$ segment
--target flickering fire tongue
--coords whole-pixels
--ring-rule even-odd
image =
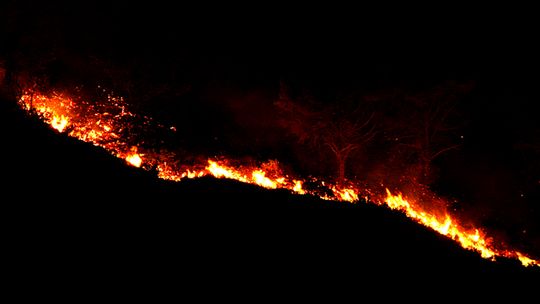
[[[148,117],[138,115],[129,111],[124,99],[109,94],[104,102],[92,103],[81,100],[76,101],[65,94],[53,93],[47,95],[31,91],[25,91],[18,103],[26,110],[37,114],[48,124],[57,131],[103,148],[115,156],[125,160],[129,165],[145,168],[156,168],[160,179],[179,181],[186,178],[196,178],[206,176],[231,179],[260,186],[269,189],[287,189],[298,194],[310,194],[326,200],[334,200],[355,203],[362,197],[368,202],[387,206],[391,209],[401,211],[408,217],[454,240],[464,248],[478,252],[482,257],[493,260],[497,257],[517,258],[524,266],[540,266],[540,262],[521,252],[507,248],[488,237],[480,228],[467,228],[447,212],[430,212],[413,201],[386,189],[386,193],[377,194],[372,191],[351,184],[345,185],[336,185],[313,179],[296,178],[282,173],[277,162],[270,162],[257,166],[240,164],[231,160],[221,160],[209,159],[204,163],[187,166],[178,164],[178,160],[173,160],[158,153],[144,150],[140,143],[134,142],[133,137],[129,132],[135,120],[146,126],[152,120]],[[306,182],[320,184],[326,191],[306,189]]]

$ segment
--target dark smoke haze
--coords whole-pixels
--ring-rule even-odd
[[[325,31],[323,26],[309,26],[258,19],[258,15],[237,24],[230,21],[233,17],[200,16],[195,22],[182,18],[172,18],[165,8],[147,11],[143,9],[124,10],[125,6],[89,4],[68,11],[66,5],[12,3],[0,11],[0,67],[8,71],[7,82],[37,80],[43,88],[78,89],[91,97],[98,84],[125,96],[137,109],[179,129],[169,144],[172,149],[204,155],[225,155],[255,160],[278,159],[284,166],[302,175],[335,176],[337,163],[324,142],[316,148],[300,140],[283,121],[284,114],[277,105],[283,85],[289,89],[291,99],[310,109],[327,109],[327,113],[351,102],[370,102],[378,130],[373,139],[349,155],[346,164],[346,177],[375,184],[382,180],[391,185],[419,175],[418,153],[403,149],[415,142],[400,143],[409,136],[395,131],[411,130],[421,116],[415,108],[422,109],[433,102],[427,96],[437,96],[434,101],[455,96],[456,134],[460,146],[432,159],[429,179],[421,182],[452,202],[451,209],[500,234],[510,243],[520,244],[540,257],[540,128],[534,106],[538,100],[537,79],[527,75],[539,67],[538,59],[528,55],[531,48],[518,44],[516,54],[494,54],[488,58],[484,54],[496,52],[490,43],[473,48],[472,42],[441,34],[445,38],[436,43],[421,44],[424,38],[404,35],[371,37],[348,24]],[[211,18],[219,26],[203,27]],[[274,24],[270,29],[256,27],[267,22]],[[244,30],[249,25],[258,29],[252,33]],[[337,113],[334,122],[344,118]]]

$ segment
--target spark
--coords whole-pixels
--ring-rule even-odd
[[[283,174],[275,160],[266,166],[245,165],[231,159],[216,160],[208,158],[205,162],[192,165],[179,165],[177,160],[171,160],[160,153],[148,150],[140,151],[137,145],[131,144],[126,133],[133,126],[135,117],[146,126],[151,118],[131,113],[123,98],[108,94],[106,100],[98,104],[71,98],[65,94],[55,93],[48,95],[26,90],[18,102],[23,109],[36,114],[53,129],[105,149],[115,156],[123,159],[132,166],[145,168],[150,167],[156,168],[158,177],[165,180],[178,181],[188,178],[199,178],[205,176],[230,179],[263,187],[269,189],[287,189],[294,193],[312,195],[322,199],[353,203],[357,203],[361,197],[370,202],[401,212],[413,220],[432,229],[437,232],[450,238],[466,249],[478,252],[482,258],[493,260],[497,257],[505,257],[517,259],[525,266],[540,266],[540,262],[516,250],[510,250],[495,242],[481,229],[461,224],[455,217],[445,210],[427,210],[417,201],[386,189],[385,193],[377,193],[369,189],[361,188],[353,183],[337,184],[314,178],[304,179]],[[328,191],[306,188],[308,182]],[[168,130],[177,131],[174,126]]]

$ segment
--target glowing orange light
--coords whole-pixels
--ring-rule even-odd
[[[53,116],[50,123],[53,128],[62,133],[68,124],[68,118],[63,115],[59,116]]]
[[[137,116],[128,111],[124,99],[110,95],[100,108],[93,103],[81,101],[77,102],[62,94],[44,95],[29,91],[21,96],[19,103],[24,109],[37,113],[43,120],[56,130],[103,148],[135,167],[141,167],[143,163],[154,165],[157,170],[159,178],[174,181],[179,181],[185,178],[197,178],[208,175],[217,178],[226,178],[271,189],[287,189],[298,194],[309,194],[325,199],[357,203],[360,195],[366,200],[402,212],[408,217],[454,240],[464,248],[478,252],[484,258],[491,259],[500,256],[517,259],[525,266],[540,266],[540,262],[518,251],[507,249],[488,238],[482,230],[474,228],[466,228],[450,214],[444,211],[434,212],[426,210],[413,200],[404,198],[402,194],[393,194],[387,188],[385,193],[375,194],[367,189],[361,189],[353,184],[342,186],[315,179],[293,179],[274,170],[254,166],[232,165],[232,161],[218,161],[209,159],[206,163],[179,167],[163,160],[160,155],[146,151],[139,152],[136,147],[131,148],[120,134],[130,127],[121,118]],[[307,180],[328,190],[328,192],[304,189]],[[173,126],[170,130],[176,130]]]
[[[525,266],[540,266],[540,265],[539,261],[536,261],[530,258],[519,252],[516,252],[517,257],[521,263]]]
[[[305,194],[306,192],[302,187],[302,181],[296,180],[293,181],[294,184],[293,191],[299,194]]]
[[[342,188],[335,186],[332,189],[336,196],[337,197],[344,201],[350,202],[352,203],[357,201],[358,200],[358,196],[357,191],[353,190],[355,189]]]
[[[127,162],[133,166],[138,167],[140,167],[142,164],[142,159],[138,154],[134,153],[132,154],[130,154],[125,158]]]

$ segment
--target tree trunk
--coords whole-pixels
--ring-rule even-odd
[[[348,157],[348,153],[336,153],[335,156],[336,156],[337,172],[337,183],[339,184],[343,184],[345,180],[345,169],[346,161]]]
[[[431,178],[432,178],[431,166],[431,162],[428,158],[424,157],[421,160],[421,167],[420,178],[419,182],[423,184],[428,185],[432,182]]]

